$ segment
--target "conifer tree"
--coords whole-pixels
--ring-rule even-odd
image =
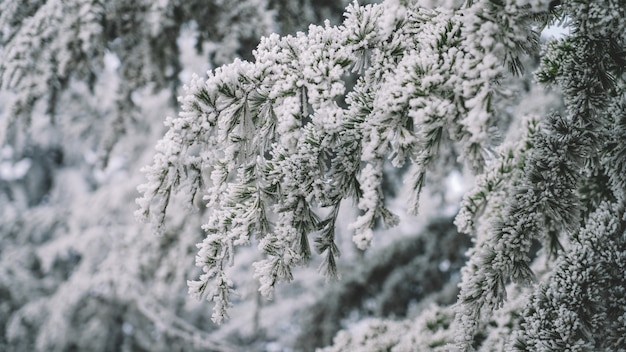
[[[268,35],[254,51],[254,61],[236,61],[191,80],[181,101],[182,113],[166,120],[168,131],[159,144],[152,164],[145,169],[148,182],[141,186],[138,215],[163,230],[165,211],[173,194],[183,193],[192,206],[200,196],[208,207],[204,236],[195,259],[203,274],[188,283],[191,295],[214,301],[213,321],[220,322],[227,318],[234,287],[226,269],[234,262],[238,247],[255,244],[264,257],[253,265],[263,295],[270,297],[277,283],[292,281],[294,267],[307,264],[315,251],[323,257],[321,272],[331,280],[337,277],[336,223],[343,199],[354,200],[360,212],[351,225],[354,243],[363,250],[371,244],[377,224],[396,225],[399,218],[388,209],[383,186],[387,165],[410,168],[404,176],[408,197],[407,210],[416,213],[422,189],[453,168],[465,167],[476,175],[475,187],[464,196],[456,222],[459,230],[473,236],[474,247],[469,251],[457,304],[451,308],[435,308],[414,319],[422,334],[396,335],[412,323],[376,322],[364,336],[341,337],[342,348],[410,350],[422,347],[472,349],[563,350],[617,350],[625,348],[624,275],[624,155],[626,5],[621,0],[587,1],[476,0],[457,7],[428,9],[411,0],[388,0],[376,5],[349,4],[342,26],[314,26],[294,36]],[[524,56],[539,55],[541,62],[535,80],[561,92],[565,109],[537,116],[515,116],[514,130],[502,122],[514,93],[516,79],[524,70]],[[538,30],[560,21],[571,33],[540,48]],[[441,336],[423,346],[435,333]]]

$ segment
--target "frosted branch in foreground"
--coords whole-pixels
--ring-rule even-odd
[[[510,73],[501,62],[512,62],[536,43],[536,34],[528,27],[530,9],[487,20],[488,25],[481,25],[478,16],[484,15],[484,2],[458,10],[421,8],[411,2],[386,1],[378,5],[359,6],[356,2],[347,8],[343,26],[310,26],[307,34],[282,37],[272,35],[263,39],[254,53],[256,62],[237,61],[208,73],[205,82],[195,77],[181,99],[182,111],[178,117],[167,120],[169,130],[158,145],[153,164],[145,169],[149,181],[140,187],[139,216],[163,228],[164,213],[172,194],[185,193],[190,206],[201,191],[210,210],[204,227],[207,236],[199,246],[196,263],[204,271],[198,280],[190,281],[190,294],[216,301],[215,321],[223,319],[232,287],[224,270],[233,263],[236,247],[250,244],[255,237],[265,258],[254,264],[261,292],[269,297],[277,283],[291,280],[294,266],[306,264],[311,256],[309,237],[314,234],[317,251],[326,256],[321,271],[331,278],[337,276],[336,261],[339,252],[334,241],[335,216],[342,199],[356,199],[361,213],[351,226],[355,243],[362,249],[369,247],[377,222],[393,227],[399,219],[385,205],[383,164],[389,159],[396,168],[409,163],[411,170],[404,181],[410,185],[409,210],[416,212],[421,190],[427,182],[428,169],[455,162],[457,156],[475,171],[483,170],[485,154],[493,148],[493,136],[486,132],[493,128],[499,113],[497,99],[505,99],[506,88],[498,83]]]

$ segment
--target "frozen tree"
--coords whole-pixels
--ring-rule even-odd
[[[453,306],[428,308],[408,322],[373,321],[368,327],[337,335],[337,350],[413,350],[422,348],[549,351],[572,350],[623,350],[626,323],[624,265],[625,258],[624,167],[626,5],[621,1],[479,0],[432,9],[410,0],[387,0],[378,5],[348,5],[342,25],[310,26],[306,34],[265,37],[254,52],[254,61],[236,61],[191,80],[181,101],[182,113],[166,120],[168,131],[158,144],[155,159],[145,170],[149,182],[141,185],[138,215],[163,232],[166,210],[174,194],[183,194],[191,207],[202,197],[208,208],[196,260],[203,273],[188,284],[191,295],[214,301],[213,321],[220,322],[227,318],[234,286],[229,272],[239,248],[254,242],[263,257],[252,265],[263,295],[271,298],[277,283],[292,281],[294,267],[309,263],[314,251],[324,257],[319,270],[330,280],[338,278],[336,225],[345,200],[353,200],[360,212],[350,225],[355,245],[362,249],[369,248],[378,224],[395,226],[399,219],[390,209],[383,185],[389,166],[409,169],[403,174],[407,211],[417,213],[421,190],[457,168],[475,174],[475,186],[464,196],[455,222],[461,232],[471,235],[474,243],[463,271],[458,300]],[[541,57],[535,81],[561,93],[563,109],[508,120],[527,56]],[[539,31],[553,23],[562,23],[570,33],[539,48]]]
[[[0,351],[61,351],[74,350],[109,351],[236,350],[233,339],[219,339],[211,334],[217,329],[185,296],[185,279],[194,275],[192,252],[202,236],[198,214],[189,214],[172,205],[162,237],[155,237],[133,218],[137,185],[143,181],[140,166],[149,162],[155,142],[163,135],[162,114],[174,114],[180,83],[193,71],[200,72],[238,57],[249,58],[260,37],[276,31],[295,33],[304,23],[317,22],[330,16],[338,23],[344,4],[310,0],[284,2],[259,0],[225,1],[142,1],[42,0],[24,1],[0,0],[0,240]],[[294,8],[302,10],[296,17]]]

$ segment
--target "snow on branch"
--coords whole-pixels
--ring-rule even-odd
[[[356,2],[347,8],[343,26],[310,26],[308,32],[284,37],[274,35],[264,38],[255,51],[255,62],[238,61],[210,72],[204,81],[196,76],[186,88],[179,117],[167,119],[168,132],[159,143],[153,164],[144,169],[149,181],[140,188],[138,217],[154,223],[158,231],[163,229],[166,208],[173,192],[188,195],[188,205],[193,205],[195,196],[202,193],[210,212],[204,228],[207,237],[200,243],[196,263],[204,270],[199,279],[189,282],[190,294],[216,301],[214,320],[221,321],[226,315],[229,293],[234,289],[224,270],[234,261],[236,246],[249,245],[253,236],[259,240],[258,248],[266,257],[254,265],[263,295],[270,296],[276,283],[292,280],[292,267],[307,263],[310,256],[309,235],[317,234],[316,249],[326,257],[321,269],[329,277],[337,276],[335,260],[339,253],[334,241],[335,218],[342,199],[356,199],[361,213],[352,225],[355,232],[353,239],[360,248],[369,247],[377,221],[392,226],[399,221],[385,206],[382,184],[385,158],[398,168],[408,162],[412,168],[405,181],[411,185],[410,210],[416,213],[419,195],[434,159],[450,159],[451,150],[439,147],[448,143],[474,171],[481,171],[495,143],[490,131],[498,118],[497,98],[506,98],[506,89],[498,82],[510,73],[505,61],[518,72],[516,57],[536,44],[536,34],[526,27],[532,9],[484,19],[478,16],[495,16],[496,10],[482,11],[483,3],[456,11],[447,9],[425,10],[408,1],[387,1],[377,5],[360,6]]]

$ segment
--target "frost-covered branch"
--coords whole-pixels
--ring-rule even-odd
[[[398,218],[386,208],[382,187],[384,162],[388,158],[398,167],[408,162],[412,169],[406,180],[411,186],[409,209],[415,212],[428,170],[436,159],[451,159],[445,153],[459,153],[475,171],[482,169],[485,154],[493,147],[492,135],[488,132],[497,119],[498,108],[494,97],[506,98],[506,88],[497,83],[510,72],[502,60],[516,67],[517,56],[535,47],[536,34],[526,26],[532,16],[532,10],[516,12],[511,9],[504,18],[495,16],[499,6],[476,4],[458,11],[444,9],[426,10],[410,2],[387,1],[379,5],[349,5],[343,26],[311,26],[307,34],[283,37],[273,35],[264,39],[255,52],[255,63],[238,61],[209,73],[205,82],[195,77],[181,101],[183,110],[179,117],[167,120],[169,131],[159,143],[153,165],[145,169],[149,182],[142,186],[139,216],[145,219],[155,216],[157,229],[162,227],[163,214],[172,193],[183,191],[193,195],[202,192],[210,210],[205,229],[207,236],[200,247],[196,262],[204,271],[198,281],[190,281],[190,293],[199,296],[219,297],[215,319],[219,321],[225,314],[227,292],[232,289],[224,275],[227,266],[233,262],[236,247],[249,244],[254,236],[260,239],[259,248],[267,257],[254,265],[263,295],[270,295],[277,282],[291,280],[293,267],[307,262],[310,255],[308,235],[320,233],[318,250],[327,254],[322,269],[327,275],[335,276],[334,221],[341,199],[357,199],[361,214],[352,225],[355,243],[362,249],[369,247],[376,222],[395,225]],[[494,16],[487,27],[478,26],[486,5]],[[353,88],[347,89],[347,81],[355,82]],[[443,144],[451,144],[453,148],[439,148]]]
[[[567,238],[592,222],[595,212],[603,203],[621,199],[623,191],[613,185],[613,193],[603,189],[608,176],[612,185],[621,184],[620,177],[614,173],[615,168],[621,168],[622,158],[616,157],[621,143],[615,143],[615,134],[621,133],[619,127],[610,132],[606,126],[620,126],[620,114],[615,114],[615,106],[621,106],[623,98],[623,55],[617,54],[624,46],[623,21],[618,20],[615,2],[585,4],[573,1],[558,5],[561,15],[570,16],[573,35],[548,44],[536,77],[542,82],[556,85],[562,90],[566,109],[564,114],[554,113],[541,123],[537,132],[525,138],[530,148],[518,162],[524,165],[524,173],[518,173],[505,200],[495,196],[495,204],[503,204],[502,211],[488,216],[493,223],[485,235],[481,236],[466,268],[459,298],[459,313],[457,318],[464,328],[465,333],[457,338],[463,348],[471,348],[480,315],[502,306],[506,298],[506,285],[508,281],[528,285],[534,282],[534,274],[530,268],[532,258],[531,247],[535,241],[543,241],[545,250],[557,258],[574,250],[562,245],[560,238]],[[484,206],[475,202],[484,202],[494,190],[488,181],[477,193],[468,195],[460,216],[457,220],[464,230],[473,230],[470,214]],[[505,166],[508,157],[499,162]],[[616,163],[609,167],[607,159]],[[596,235],[603,233],[602,229],[597,229]],[[576,259],[571,265],[581,265]],[[549,334],[558,333],[551,328]],[[549,343],[556,343],[552,337]]]
[[[625,291],[626,283],[623,273],[626,268],[626,243],[624,235],[626,228],[623,218],[624,210],[615,204],[603,203],[590,215],[585,227],[572,236],[572,249],[556,261],[555,268],[549,283],[540,285],[534,292],[524,313],[524,329],[513,345],[518,351],[581,350],[618,350],[626,344],[624,339],[626,328],[624,324],[626,296]]]

